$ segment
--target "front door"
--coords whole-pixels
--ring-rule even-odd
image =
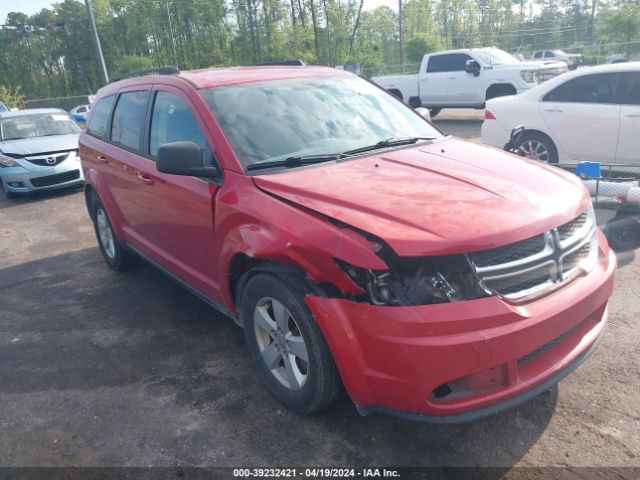
[[[466,62],[474,59],[466,53],[454,53],[448,80],[448,96],[452,105],[472,105],[480,103],[479,95],[481,88],[481,77],[466,72]]]
[[[640,165],[640,72],[622,72],[620,99],[621,99],[620,122],[620,131],[616,155],[616,162]]]

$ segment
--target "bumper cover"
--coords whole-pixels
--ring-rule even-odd
[[[548,389],[580,364],[593,350],[605,327],[608,297],[612,294],[616,260],[602,238],[597,264],[591,272],[549,295],[525,305],[512,305],[494,296],[477,300],[445,304],[410,307],[382,307],[340,299],[307,296],[306,302],[319,324],[332,351],[347,391],[361,412],[380,411],[442,423],[457,423],[484,416],[520,403]],[[453,395],[440,398],[433,393],[441,386],[448,384],[470,387],[461,393],[459,389]]]
[[[79,160],[75,159],[68,159],[56,166],[48,167],[35,167],[25,168],[19,165],[12,167],[4,167],[0,168],[0,178],[6,191],[17,193],[27,193],[35,191],[63,188],[83,184],[84,178],[81,166]],[[75,178],[66,181],[63,176],[60,181],[54,179],[55,183],[48,185],[38,186],[38,179],[43,179],[45,184],[49,182],[44,178],[56,175],[67,174],[78,170],[79,175]],[[11,186],[10,183],[20,182],[22,185],[18,187]],[[32,183],[32,180],[36,180],[36,184]]]

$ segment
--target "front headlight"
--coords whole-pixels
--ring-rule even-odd
[[[525,70],[520,72],[522,78],[525,82],[530,83],[538,83],[538,79],[539,79],[537,70]]]
[[[375,305],[403,306],[428,305],[480,298],[488,295],[480,287],[476,276],[466,256],[461,255],[438,257],[394,257],[392,261],[386,260],[391,268],[383,271],[362,269],[336,259],[338,264],[354,283],[367,292],[368,300]]]
[[[12,167],[17,165],[17,163],[14,158],[4,155],[0,154],[0,167]]]

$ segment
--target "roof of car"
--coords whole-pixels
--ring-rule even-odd
[[[56,113],[68,113],[63,110],[59,108],[40,108],[38,109],[24,109],[20,110],[4,111],[0,112],[0,118],[6,118],[25,115],[38,115]]]
[[[182,71],[176,74],[164,75],[149,75],[129,78],[111,83],[103,88],[100,93],[105,94],[122,87],[144,83],[174,83],[187,80],[193,87],[199,89],[254,82],[306,77],[333,76],[340,76],[353,75],[349,72],[328,67],[302,66],[253,66],[247,67],[211,68],[198,70]]]

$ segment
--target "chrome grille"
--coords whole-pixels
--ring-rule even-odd
[[[475,269],[482,288],[488,293],[495,294],[515,302],[531,299],[557,287],[564,282],[591,269],[597,257],[597,236],[595,220],[585,212],[573,220],[549,231],[522,241],[485,251],[468,254]]]

